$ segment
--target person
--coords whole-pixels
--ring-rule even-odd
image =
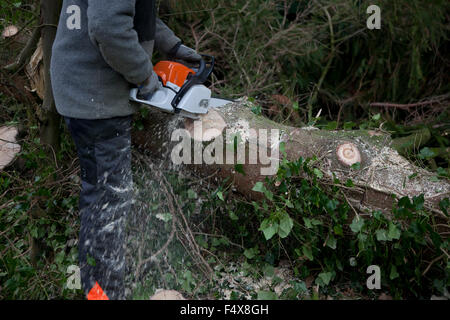
[[[53,46],[50,73],[57,112],[63,116],[76,147],[80,164],[81,188],[79,203],[80,214],[79,255],[81,282],[88,299],[125,299],[124,276],[125,271],[124,224],[132,202],[131,140],[130,136],[132,116],[138,107],[129,101],[130,87],[138,87],[140,96],[150,96],[160,85],[151,60],[154,49],[174,59],[195,63],[202,58],[196,51],[182,44],[181,40],[157,17],[156,0],[64,0],[56,36]]]

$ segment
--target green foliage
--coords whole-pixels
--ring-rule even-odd
[[[0,28],[2,29],[8,25],[14,24],[17,25],[28,23],[32,20],[36,18],[35,14],[38,7],[35,0],[27,0],[23,1],[2,1],[0,4]]]
[[[424,298],[433,293],[442,294],[442,285],[437,287],[436,283],[448,285],[450,280],[447,264],[448,259],[442,252],[448,252],[449,241],[438,234],[433,216],[425,210],[423,195],[412,199],[406,197],[397,199],[390,218],[378,210],[369,216],[357,216],[342,196],[339,187],[342,183],[336,178],[332,187],[324,188],[320,181],[323,177],[315,166],[315,159],[300,159],[294,162],[283,161],[276,177],[255,184],[253,191],[262,193],[265,197],[263,201],[249,205],[239,211],[238,220],[232,219],[231,223],[248,230],[246,234],[241,234],[241,240],[247,243],[244,256],[251,261],[270,261],[269,256],[281,258],[286,255],[293,263],[294,268],[300,277],[314,276],[316,284],[325,287],[347,279],[365,286],[367,266],[378,265],[382,271],[381,280],[383,288],[388,289],[394,297],[409,297]],[[444,214],[449,206],[449,200],[446,199],[440,203]],[[251,232],[257,222],[259,237]],[[429,265],[429,261],[438,258],[434,264]],[[231,239],[237,235],[228,234]],[[348,181],[344,184],[349,185],[352,181]],[[265,297],[266,293],[260,293]]]
[[[69,265],[78,265],[76,241],[78,234],[78,216],[76,212],[78,204],[78,190],[77,185],[72,183],[74,168],[60,163],[74,163],[69,161],[70,151],[70,145],[63,145],[60,153],[56,154],[49,159],[48,154],[39,143],[38,139],[22,140],[22,150],[18,162],[22,164],[20,171],[0,171],[0,253],[0,298],[7,299],[50,299],[61,298],[76,299],[81,297],[81,292],[74,290],[69,290],[66,285],[68,276],[67,269]],[[37,133],[30,129],[31,136]],[[54,163],[55,158],[58,164]]]

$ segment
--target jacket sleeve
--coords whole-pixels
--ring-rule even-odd
[[[155,47],[158,51],[162,53],[167,54],[181,41],[167,25],[161,20],[157,17],[156,21]]]
[[[87,10],[89,36],[97,45],[103,57],[112,69],[123,75],[128,82],[135,84],[139,84],[149,78],[152,73],[153,67],[149,56],[143,47],[139,43],[137,32],[133,28],[134,24],[135,6],[136,0],[88,0],[88,12]]]

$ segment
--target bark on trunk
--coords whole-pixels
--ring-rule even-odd
[[[411,163],[391,147],[392,141],[389,136],[377,132],[360,130],[356,131],[325,131],[310,127],[300,128],[285,126],[253,113],[251,103],[244,99],[212,111],[196,122],[151,110],[149,115],[144,119],[144,130],[135,130],[133,134],[134,144],[140,149],[160,158],[168,165],[173,165],[173,159],[180,158],[181,137],[190,132],[191,149],[190,164],[186,164],[186,169],[194,170],[204,176],[212,176],[220,181],[230,177],[237,191],[253,199],[258,199],[261,194],[251,191],[257,181],[264,181],[263,169],[268,169],[271,159],[275,162],[278,158],[276,151],[282,142],[287,160],[296,160],[300,157],[307,158],[315,156],[319,159],[318,165],[324,174],[323,183],[331,183],[334,174],[343,184],[350,178],[355,186],[349,188],[342,185],[342,190],[353,207],[361,212],[368,210],[380,210],[384,212],[390,212],[393,202],[392,194],[398,197],[408,196],[412,197],[424,194],[426,206],[440,216],[445,217],[438,207],[439,201],[450,195],[450,184],[448,180],[436,180],[434,174]],[[237,156],[238,152],[233,152],[233,147],[225,143],[222,149],[215,144],[220,140],[227,141],[227,137],[233,137],[233,133],[239,135],[237,149],[245,146],[245,159],[241,159],[242,165],[236,171]],[[224,158],[222,163],[207,163],[212,161],[207,155],[212,152],[216,145],[215,159]],[[234,153],[233,163],[227,164],[226,151]],[[251,164],[249,156],[255,154],[255,149],[258,153],[257,162]],[[201,149],[205,159],[200,159],[198,153],[192,151]],[[272,134],[279,130],[279,141]],[[351,167],[356,162],[360,162],[360,169],[355,169],[358,165]],[[219,138],[208,142],[209,138],[218,136]],[[198,134],[202,125],[203,134]],[[285,154],[280,150],[280,158]],[[194,160],[199,161],[203,164],[196,164]]]
[[[41,4],[42,38],[43,60],[45,79],[45,91],[44,100],[42,105],[41,122],[41,143],[51,146],[55,150],[59,149],[60,133],[59,135],[60,121],[60,117],[56,110],[51,84],[50,71],[50,66],[52,47],[55,37],[62,3],[61,1],[47,0],[41,0]]]

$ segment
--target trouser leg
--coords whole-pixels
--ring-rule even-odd
[[[131,207],[132,197],[131,146],[131,116],[101,120],[86,120],[66,118],[66,122],[76,145],[80,163],[82,186],[79,205],[81,222],[79,238],[79,257],[82,285],[87,294],[97,282],[109,299],[124,299],[125,246],[125,219]]]

